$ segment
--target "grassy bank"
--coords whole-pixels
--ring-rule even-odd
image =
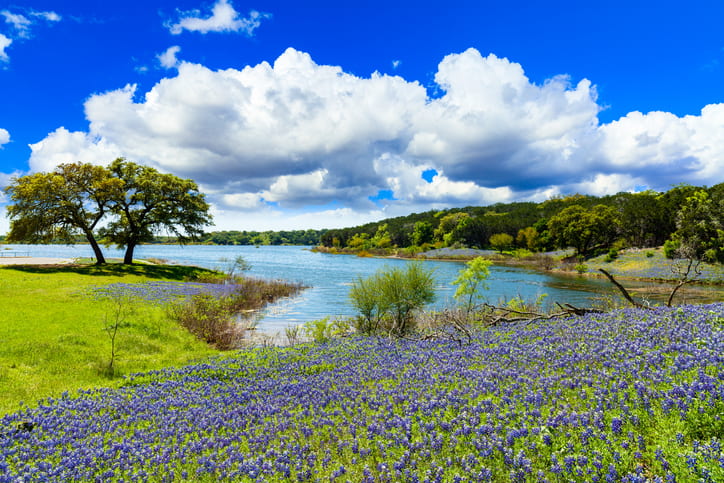
[[[119,379],[109,377],[107,370],[111,354],[111,340],[105,328],[114,315],[114,300],[95,298],[88,293],[90,288],[113,283],[138,283],[150,281],[178,281],[192,279],[211,272],[200,268],[176,266],[111,264],[106,266],[11,266],[0,268],[0,298],[3,302],[0,311],[0,414],[18,409],[21,401],[31,405],[38,399],[84,388],[116,385]],[[214,350],[168,319],[162,306],[137,302],[123,302],[124,320],[120,321],[116,339],[116,375],[179,365],[214,354]]]
[[[627,310],[533,323],[500,325],[478,333],[471,343],[462,345],[448,340],[397,340],[370,338],[338,340],[326,344],[246,350],[224,359],[136,376],[120,389],[95,391],[76,397],[64,397],[0,420],[0,476],[12,481],[360,481],[481,482],[526,481],[723,481],[721,440],[724,403],[724,304],[645,310]]]

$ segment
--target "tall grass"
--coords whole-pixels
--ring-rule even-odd
[[[253,313],[279,298],[293,295],[303,288],[301,284],[277,280],[268,280],[236,276],[229,279],[223,284],[210,284],[217,288],[212,291],[206,291],[170,304],[168,311],[171,318],[187,329],[198,338],[220,350],[229,350],[239,348],[243,343],[246,331],[249,327],[250,318]],[[212,279],[214,283],[219,279]]]

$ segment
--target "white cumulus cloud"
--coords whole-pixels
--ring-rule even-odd
[[[693,184],[715,184],[722,181],[724,170],[724,104],[712,104],[703,108],[700,115],[679,117],[673,114],[664,112],[653,112],[646,114],[633,112],[600,128],[604,138],[603,149],[608,165],[608,170],[616,172],[625,172],[632,176],[648,179],[654,178],[658,186],[665,186],[685,182]]]
[[[179,62],[177,55],[180,52],[181,48],[180,46],[172,46],[162,53],[157,56],[158,59],[161,66],[168,69],[174,68],[178,66]]]
[[[6,52],[5,49],[11,45],[12,39],[9,38],[2,34],[0,34],[0,61],[5,62],[9,62],[9,57]]]
[[[245,18],[240,16],[229,0],[218,0],[214,5],[210,16],[202,17],[202,13],[197,10],[185,12],[179,12],[179,18],[178,22],[167,25],[172,34],[177,35],[181,33],[185,30],[199,32],[205,34],[209,32],[239,32],[251,37],[260,25],[262,20],[272,16],[267,13],[261,13],[254,10],[250,11],[249,16]]]
[[[177,62],[175,76],[164,78],[144,94],[134,85],[92,96],[85,102],[88,132],[70,132],[61,127],[32,147],[31,170],[47,170],[61,162],[84,161],[106,163],[120,156],[196,180],[215,206],[217,225],[235,220],[247,227],[294,219],[296,224],[320,216],[337,227],[347,215],[351,226],[375,216],[391,216],[425,209],[529,199],[542,200],[551,195],[576,191],[601,195],[643,186],[663,190],[678,182],[709,185],[724,181],[724,104],[705,106],[700,115],[679,117],[666,113],[632,113],[610,124],[599,124],[595,87],[586,78],[575,83],[562,75],[538,84],[529,80],[520,64],[493,55],[483,56],[474,49],[444,57],[435,76],[441,94],[433,99],[419,82],[377,73],[364,77],[352,75],[337,66],[317,64],[309,54],[289,48],[273,62],[214,71],[200,64]],[[166,53],[169,66],[179,51],[169,49]],[[438,172],[430,181],[422,178],[428,169]],[[378,193],[389,191],[394,199],[379,199]]]
[[[10,142],[10,135],[8,131],[6,129],[0,128],[0,147],[1,149],[4,144],[6,144]]]
[[[58,22],[63,18],[55,12],[49,11],[39,11],[31,10],[24,14],[11,11],[7,9],[4,10],[0,11],[0,15],[4,18],[5,22],[14,29],[16,37],[21,38],[29,38],[31,35],[31,27],[37,23],[37,19],[41,19],[50,22]]]
[[[96,138],[84,132],[71,132],[61,126],[39,142],[30,145],[32,153],[29,163],[32,172],[51,171],[59,164],[79,162],[101,165],[105,165],[117,158],[122,156],[122,151],[116,146],[101,138]]]

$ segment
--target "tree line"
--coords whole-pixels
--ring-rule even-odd
[[[694,256],[711,261],[724,261],[724,182],[708,188],[680,184],[665,192],[647,191],[636,193],[623,193],[601,197],[580,194],[556,197],[540,203],[530,202],[501,203],[483,207],[470,207],[418,213],[354,227],[328,230],[320,237],[320,244],[331,249],[354,251],[396,248],[415,253],[441,247],[463,247],[504,250],[521,248],[536,252],[574,247],[577,255],[584,258],[612,248],[666,246],[668,255]]]
[[[320,230],[308,229],[306,230],[266,231],[215,231],[202,235],[197,242],[202,243],[220,245],[308,245],[315,246],[319,244],[322,235],[327,230]]]

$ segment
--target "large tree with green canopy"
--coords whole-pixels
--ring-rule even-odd
[[[103,167],[85,163],[60,164],[50,173],[41,172],[15,178],[11,182],[5,189],[11,202],[7,209],[7,215],[11,220],[10,231],[6,239],[11,242],[22,242],[39,243],[62,242],[72,243],[75,235],[82,233],[92,248],[98,265],[106,262],[96,237],[96,230],[114,202],[122,193],[122,181],[112,177],[109,170]]]
[[[151,167],[136,164],[119,157],[109,167],[112,176],[122,181],[123,195],[114,201],[110,211],[116,216],[101,232],[107,240],[121,247],[125,247],[124,264],[132,264],[134,248],[142,243],[152,241],[155,234],[164,231],[172,233],[181,244],[191,240],[203,234],[203,227],[210,224],[211,216],[208,212],[209,206],[205,199],[205,195],[199,192],[197,184],[193,180],[183,179],[171,174],[162,173]]]
[[[82,234],[92,246],[98,265],[106,262],[99,244],[99,240],[125,247],[124,263],[132,264],[134,248],[142,243],[152,241],[155,234],[165,231],[176,236],[181,244],[203,234],[202,228],[210,223],[209,206],[195,182],[160,172],[153,168],[136,164],[119,157],[108,168],[85,163],[62,164],[49,173],[36,173],[13,179],[5,190],[11,202],[6,211],[12,223],[7,241],[38,243],[61,242],[72,243],[78,234]]]
[[[586,257],[593,249],[610,245],[617,235],[619,223],[618,214],[614,208],[599,204],[589,210],[579,205],[573,205],[565,208],[549,219],[548,226],[551,236],[560,248],[575,247],[577,255]]]

